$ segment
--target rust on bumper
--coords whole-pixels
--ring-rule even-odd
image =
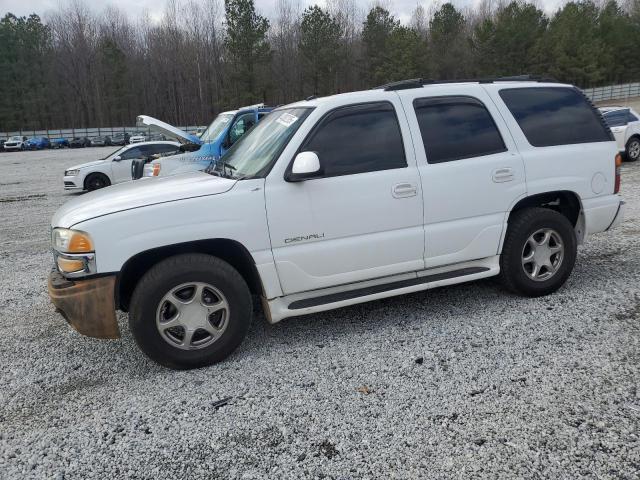
[[[51,299],[56,308],[70,325],[81,334],[92,337],[110,339],[119,338],[120,335],[115,312],[114,292],[116,277],[115,275],[76,281],[66,279],[55,269],[50,272],[48,283],[48,292]]]

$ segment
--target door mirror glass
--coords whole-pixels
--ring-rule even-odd
[[[287,176],[286,180],[291,182],[302,181],[306,179],[317,177],[323,174],[319,158],[316,152],[308,151],[306,152],[300,152],[295,158],[292,166],[291,173]]]

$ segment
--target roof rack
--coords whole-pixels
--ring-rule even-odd
[[[460,83],[483,83],[506,82],[515,82],[519,81],[528,82],[543,82],[556,83],[555,78],[533,75],[518,75],[516,76],[494,77],[489,77],[473,79],[464,79],[438,80],[417,78],[388,83],[374,88],[375,89],[382,89],[387,91],[400,90],[415,88],[420,88],[426,85]]]

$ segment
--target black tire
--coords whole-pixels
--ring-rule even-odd
[[[501,279],[504,286],[514,293],[525,296],[532,297],[547,295],[556,291],[563,285],[573,270],[577,252],[577,241],[573,227],[565,216],[553,210],[546,208],[527,208],[512,214],[509,224],[500,259]],[[556,271],[547,280],[532,280],[523,264],[523,257],[528,239],[541,229],[551,229],[559,235],[564,250]]]
[[[625,147],[625,159],[629,162],[633,162],[637,161],[640,157],[640,138],[635,136],[628,141]]]
[[[88,176],[85,180],[84,184],[85,190],[92,191],[107,187],[111,185],[109,178],[105,175],[101,173],[93,173]]]
[[[219,258],[203,254],[181,254],[169,258],[152,267],[142,278],[136,286],[131,300],[129,314],[129,325],[138,347],[153,361],[172,369],[188,369],[204,367],[224,360],[242,343],[250,327],[252,316],[252,298],[248,287],[242,276],[230,265]],[[156,314],[162,306],[162,298],[175,287],[191,282],[202,282],[214,286],[224,295],[229,307],[229,314],[225,330],[212,344],[196,349],[182,349],[172,345],[162,337],[156,325]]]

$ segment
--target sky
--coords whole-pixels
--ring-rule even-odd
[[[107,5],[116,6],[134,20],[148,13],[152,20],[158,20],[161,16],[166,1],[160,0],[113,0],[103,1],[81,0],[99,13]],[[46,18],[46,12],[54,12],[60,8],[61,0],[0,0],[0,17],[9,12],[21,16],[36,13]],[[405,24],[408,20],[412,12],[419,3],[429,12],[433,7],[445,3],[445,0],[403,0],[397,1],[383,0],[383,4],[398,18]],[[278,0],[255,0],[256,9],[263,15],[271,18]],[[536,4],[548,13],[554,12],[559,6],[563,4],[565,0],[534,0]],[[450,0],[457,8],[462,8],[480,3],[480,0]],[[325,0],[292,0],[292,2],[299,2],[302,10],[305,6],[313,4],[325,5]],[[363,11],[368,10],[375,2],[371,0],[355,0]]]

